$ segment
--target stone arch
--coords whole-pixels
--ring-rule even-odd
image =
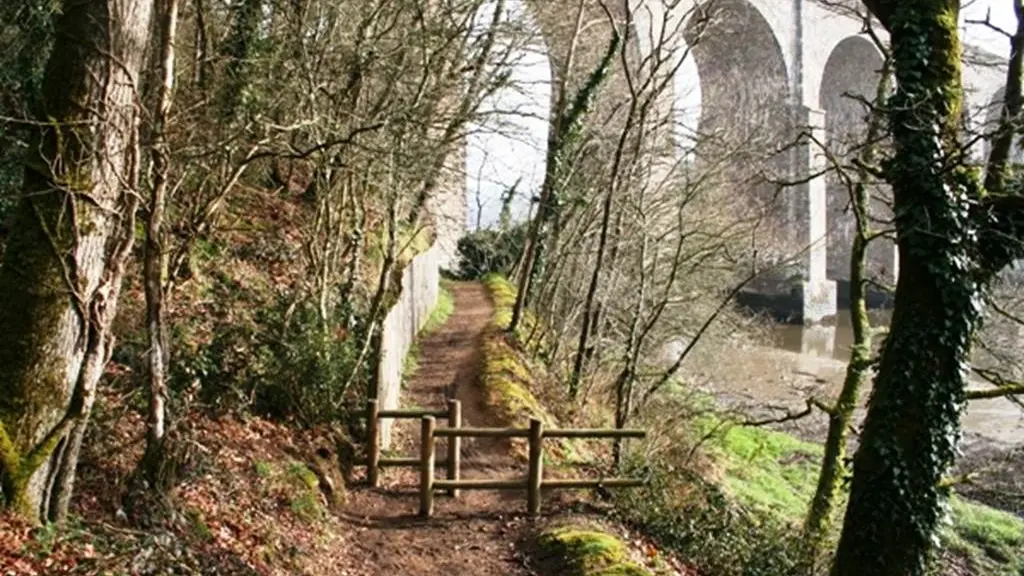
[[[467,137],[465,156],[467,219],[471,228],[496,223],[502,193],[515,186],[516,197],[512,205],[512,219],[522,219],[529,214],[531,200],[539,191],[545,170],[550,116],[558,97],[561,57],[567,50],[575,23],[574,12],[561,3],[544,0],[506,0],[506,20],[515,19],[515,25],[526,27],[518,31],[521,37],[530,37],[530,42],[516,48],[515,63],[511,70],[513,87],[503,88],[485,101],[485,110],[491,110],[490,120],[481,126],[472,126]],[[590,2],[585,6],[583,31],[578,43],[578,51],[568,83],[570,92],[577,90],[605,52],[611,37],[607,15],[597,2]],[[594,105],[595,115],[600,118],[620,109],[624,81],[620,74],[612,74]],[[636,57],[641,53],[640,34],[632,32],[628,55]],[[489,18],[493,13],[495,2],[485,2],[481,9]],[[616,125],[602,120],[598,123],[613,130]],[[613,3],[609,9],[622,10],[621,4]]]
[[[747,0],[708,0],[691,11],[684,27],[683,39],[690,48],[691,65],[683,66],[677,79],[677,119],[697,124],[680,127],[685,132],[693,131],[694,155],[698,164],[720,164],[725,157],[729,166],[722,175],[722,187],[745,198],[738,208],[767,216],[762,254],[792,252],[794,205],[785,197],[779,197],[778,188],[772,181],[792,176],[792,157],[787,145],[794,136],[794,120],[790,76],[781,42],[770,22],[754,4]],[[699,114],[691,111],[699,98]]]
[[[866,103],[875,100],[884,59],[873,42],[862,36],[849,36],[837,44],[825,63],[819,94],[819,106],[825,113],[826,144],[831,152],[841,159],[856,154],[866,138],[869,108]],[[850,205],[849,190],[834,172],[827,177],[828,277],[840,281],[849,280],[850,251],[855,232],[855,220]],[[876,240],[869,246],[868,261],[868,273],[888,281],[894,274],[894,246],[890,241]],[[883,188],[872,191],[878,199],[872,205],[872,214],[883,214],[887,207],[882,198],[887,195]]]

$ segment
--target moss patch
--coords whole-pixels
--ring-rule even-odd
[[[496,307],[491,327],[483,342],[484,364],[481,379],[487,398],[488,407],[508,426],[527,426],[530,419],[536,418],[542,421],[545,427],[558,427],[559,421],[538,399],[536,393],[550,377],[544,365],[531,359],[529,355],[523,352],[518,336],[531,331],[527,328],[511,336],[504,331],[511,319],[511,310],[516,298],[516,289],[506,278],[493,274],[485,277],[484,282]],[[569,439],[545,440],[545,453],[553,466],[570,463],[593,461],[593,453],[583,443]],[[512,441],[515,455],[524,459],[527,455],[526,440],[519,438]],[[536,320],[532,314],[527,314],[524,318],[526,327]],[[535,350],[542,350],[546,345],[539,340],[534,343]]]
[[[495,306],[493,325],[498,331],[505,331],[511,323],[515,301],[517,297],[517,288],[506,278],[497,274],[489,274],[482,279],[490,294]],[[543,331],[535,314],[526,309],[514,336],[518,344],[528,350],[531,354],[543,356],[549,348],[542,335]]]
[[[538,538],[540,554],[543,560],[557,564],[558,574],[566,576],[653,576],[651,572],[630,559],[627,546],[614,535],[582,526],[571,525],[545,530]]]

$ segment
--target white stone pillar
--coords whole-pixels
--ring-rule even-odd
[[[803,185],[808,205],[808,241],[806,276],[803,285],[803,324],[817,324],[837,313],[836,283],[827,278],[827,188],[826,177],[822,174],[827,166],[826,160],[818,144],[826,142],[825,111],[807,107],[802,109],[797,124],[814,136],[797,148],[797,173],[807,178],[813,175],[818,175]]]

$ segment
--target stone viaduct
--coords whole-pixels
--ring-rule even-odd
[[[861,139],[866,108],[855,97],[873,100],[883,59],[855,11],[861,8],[857,0],[707,0],[695,11],[694,0],[676,0],[679,12],[694,21],[681,25],[674,41],[688,47],[688,60],[678,69],[672,106],[680,124],[678,139],[687,129],[704,133],[721,128],[735,137],[782,151],[767,160],[785,180],[802,183],[788,187],[774,214],[789,255],[798,254],[803,323],[814,324],[837,314],[837,281],[846,280],[853,220],[847,209],[848,195],[834,176],[823,175],[828,162],[817,146],[787,146],[796,133],[809,133],[841,154],[850,141]],[[548,126],[542,117],[550,111],[552,77],[557,77],[557,64],[543,54],[530,52],[513,73],[534,91],[523,106],[532,107],[537,118],[519,121],[523,136],[517,143],[507,137],[487,136],[487,129],[469,137],[457,159],[464,164],[461,212],[468,219],[455,221],[446,241],[450,246],[465,229],[493,224],[500,192],[518,182],[527,194],[540,187]],[[1004,80],[1003,55],[991,55],[970,47],[965,49],[968,128],[978,129],[995,120]],[[565,52],[555,23],[572,20],[576,3],[569,0],[506,0],[533,14],[543,31],[548,55]],[[634,16],[636,50],[641,54],[651,50],[651,38],[659,36],[658,23],[664,21],[665,0],[629,0]],[[870,256],[871,273],[891,282],[899,264],[893,244],[876,243]],[[972,147],[972,157],[980,160],[985,154],[984,140]],[[517,209],[520,216],[526,213],[525,200]],[[608,0],[608,6],[622,4],[624,0]],[[779,187],[766,184],[765,195]],[[698,26],[696,14],[705,14]]]

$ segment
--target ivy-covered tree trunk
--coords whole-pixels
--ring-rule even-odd
[[[0,474],[5,504],[37,520],[60,519],[68,508],[78,451],[99,380],[112,346],[110,326],[114,317],[125,264],[133,241],[137,172],[137,80],[147,42],[153,0],[67,0],[56,26],[57,38],[45,75],[40,130],[26,162],[24,186],[0,278],[0,397]]]
[[[944,507],[939,481],[954,459],[965,386],[965,363],[980,314],[980,286],[976,255],[976,227],[972,215],[980,195],[970,175],[958,166],[958,129],[962,103],[961,52],[957,31],[959,0],[877,0],[868,4],[890,32],[897,90],[888,107],[895,152],[883,171],[892,188],[901,265],[896,292],[896,306],[882,355],[854,467],[850,499],[832,572],[834,576],[916,576],[924,573],[926,559]]]

